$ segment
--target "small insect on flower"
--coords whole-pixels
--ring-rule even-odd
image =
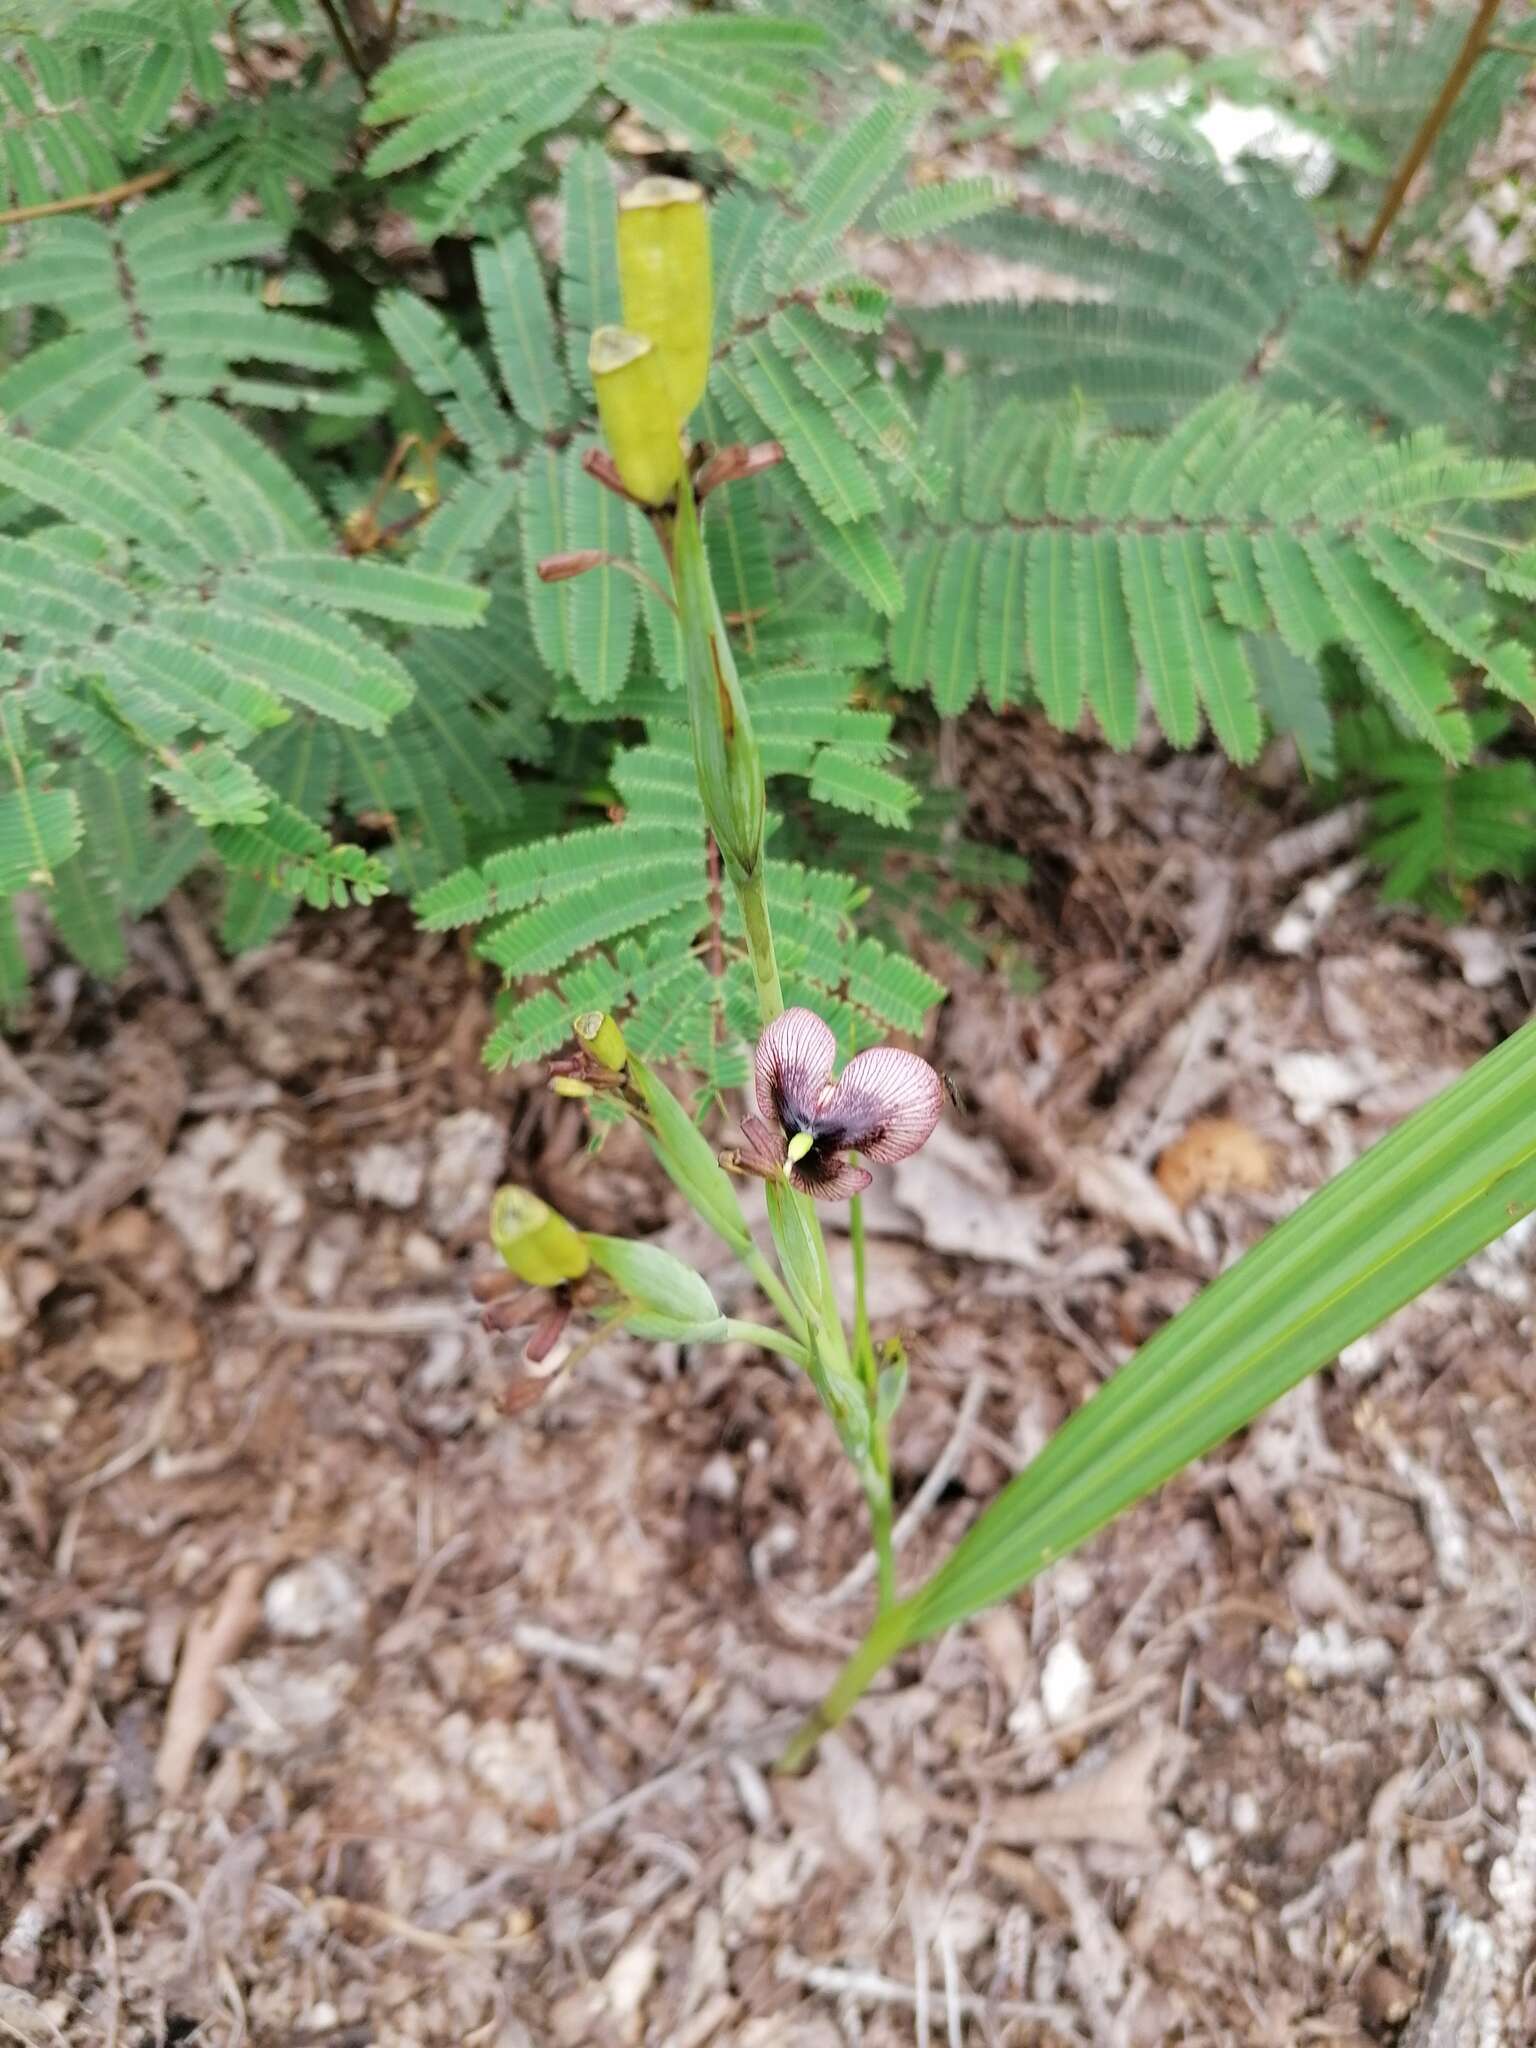
[[[851,1151],[880,1163],[895,1163],[916,1151],[935,1130],[945,1094],[939,1073],[917,1054],[886,1045],[857,1054],[834,1082],[835,1036],[826,1023],[808,1009],[786,1010],[764,1030],[756,1049],[756,1091],[759,1115],[745,1119],[743,1129],[758,1157],[787,1168],[790,1182],[802,1192],[823,1200],[847,1199],[870,1184],[871,1174],[845,1157]]]

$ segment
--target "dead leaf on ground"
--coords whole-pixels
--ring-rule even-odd
[[[1013,1177],[998,1148],[990,1140],[970,1138],[942,1123],[922,1150],[895,1167],[891,1176],[897,1200],[916,1220],[920,1236],[930,1248],[975,1259],[1015,1265],[1037,1271],[1046,1264],[1040,1202],[1011,1193]]]
[[[1163,1846],[1153,1820],[1158,1800],[1157,1785],[1164,1763],[1178,1752],[1178,1744],[1164,1728],[1142,1736],[1100,1768],[1037,1792],[1000,1802],[993,1815],[990,1833],[995,1841],[1021,1848],[1050,1843],[1094,1842],[1151,1851]]]
[[[1192,1249],[1188,1234],[1172,1201],[1151,1174],[1133,1160],[1081,1151],[1070,1154],[1069,1169],[1077,1199],[1087,1208],[1108,1221],[1120,1223],[1140,1237],[1158,1239],[1186,1253]]]
[[[131,1310],[108,1321],[92,1337],[89,1349],[90,1364],[122,1386],[135,1384],[152,1367],[187,1365],[197,1361],[203,1345],[198,1327],[189,1318],[148,1310]]]
[[[1274,1159],[1269,1145],[1244,1124],[1230,1117],[1207,1117],[1196,1120],[1162,1152],[1155,1169],[1156,1180],[1169,1199],[1182,1211],[1204,1196],[1244,1191],[1266,1192],[1273,1183]]]

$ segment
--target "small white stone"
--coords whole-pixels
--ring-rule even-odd
[[[1064,1635],[1053,1645],[1044,1662],[1040,1685],[1041,1701],[1048,1721],[1055,1727],[1079,1717],[1086,1707],[1093,1691],[1093,1673],[1071,1635]]]
[[[1377,1679],[1390,1670],[1396,1660],[1392,1647],[1384,1638],[1371,1635],[1352,1637],[1342,1621],[1330,1618],[1319,1627],[1305,1629],[1297,1636],[1289,1664],[1315,1687],[1338,1681]]]
[[[1278,1055],[1272,1064],[1276,1085],[1291,1103],[1297,1122],[1308,1127],[1319,1124],[1332,1110],[1353,1104],[1378,1077],[1375,1060],[1368,1054],[1347,1058],[1329,1053],[1301,1050]]]
[[[1483,927],[1455,927],[1445,933],[1445,940],[1458,957],[1463,977],[1468,986],[1476,990],[1497,987],[1512,971],[1514,963],[1511,948],[1502,936]]]
[[[1236,1794],[1231,1803],[1231,1820],[1234,1830],[1240,1835],[1251,1835],[1257,1832],[1261,1821],[1261,1813],[1257,1800],[1251,1793],[1243,1792]]]
[[[720,1452],[710,1459],[700,1471],[695,1482],[697,1491],[719,1502],[727,1503],[735,1498],[740,1488],[734,1465],[728,1454]]]
[[[1204,1829],[1192,1826],[1184,1832],[1183,1843],[1186,1856],[1191,1868],[1197,1875],[1202,1873],[1215,1862],[1220,1853],[1220,1846],[1216,1839]]]
[[[468,1233],[483,1234],[485,1220],[506,1153],[507,1132],[504,1120],[483,1110],[469,1109],[443,1119],[434,1136],[434,1153],[427,1179],[427,1204],[430,1223],[438,1235],[451,1241]]]
[[[322,1553],[276,1575],[267,1586],[262,1601],[267,1630],[280,1640],[308,1641],[349,1636],[362,1626],[368,1605],[347,1564],[334,1554]]]
[[[420,1146],[378,1142],[361,1149],[353,1155],[351,1169],[353,1186],[358,1198],[403,1211],[413,1208],[419,1201],[425,1176],[425,1164]]]
[[[603,1978],[604,1996],[613,2019],[625,2041],[637,2041],[643,2031],[642,2006],[657,1974],[659,1958],[655,1947],[645,1940],[639,1940],[622,1949]]]

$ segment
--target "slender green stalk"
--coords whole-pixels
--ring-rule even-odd
[[[774,1768],[781,1774],[793,1774],[804,1768],[821,1737],[844,1718],[880,1670],[903,1646],[902,1609],[892,1609],[880,1617],[839,1674],[830,1691],[789,1742]]]
[[[782,1332],[756,1322],[727,1318],[728,1337],[753,1344],[760,1348],[782,1355],[802,1369],[809,1370],[810,1356],[804,1346],[793,1341]]]
[[[742,1255],[742,1262],[762,1291],[778,1312],[791,1333],[803,1343],[806,1337],[806,1322],[787,1289],[766,1258],[755,1248]]]
[[[763,839],[766,797],[761,760],[711,576],[690,485],[683,480],[667,546],[682,631],[693,751],[704,813],[738,902],[762,1023],[772,1024],[784,1008],[767,894]],[[800,1315],[785,1321],[804,1339],[808,1371],[857,1470],[868,1503],[877,1554],[882,1611],[894,1597],[889,1460],[878,1410],[878,1375],[864,1313],[863,1356],[856,1366],[838,1313],[824,1237],[811,1199],[780,1182],[769,1187],[769,1216],[779,1262]]]
[[[853,1363],[864,1385],[871,1418],[871,1456],[865,1487],[877,1564],[878,1612],[883,1613],[894,1604],[896,1591],[892,1534],[893,1509],[890,1464],[888,1420],[880,1414],[879,1374],[868,1314],[866,1241],[862,1197],[856,1194],[850,1201],[850,1237],[855,1295]]]
[[[761,1019],[765,1025],[783,1012],[784,1006],[767,901],[764,869],[760,864],[755,875],[737,888],[757,994]]]
[[[866,1242],[862,1195],[854,1195],[850,1202],[850,1237],[855,1297],[854,1334],[854,1355],[873,1402],[877,1393],[877,1370],[868,1312]]]

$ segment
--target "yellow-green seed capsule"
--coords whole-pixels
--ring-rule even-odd
[[[589,1268],[591,1258],[581,1235],[561,1216],[528,1189],[508,1185],[498,1190],[491,1206],[490,1229],[491,1242],[509,1269],[527,1285],[546,1289],[580,1278]]]
[[[595,1093],[590,1083],[573,1076],[556,1076],[551,1083],[552,1092],[561,1097],[569,1099],[582,1100],[589,1098]]]
[[[622,1072],[628,1059],[628,1051],[620,1028],[612,1017],[604,1012],[591,1011],[578,1014],[573,1019],[573,1031],[585,1051],[609,1072]]]
[[[708,217],[702,189],[689,181],[655,175],[642,180],[620,196],[618,223],[619,273],[625,325],[655,342],[680,422],[685,422],[703,396],[709,369],[712,334],[712,288]]]
[[[600,327],[593,332],[588,355],[604,437],[625,488],[645,505],[658,506],[673,498],[681,472],[680,421],[658,352],[649,337],[617,327]]]

